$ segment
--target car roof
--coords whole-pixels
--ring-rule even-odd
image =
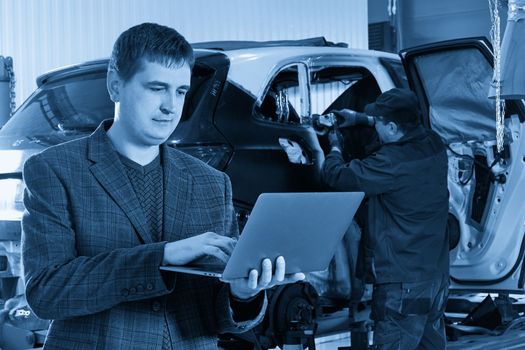
[[[41,75],[37,77],[36,82],[38,87],[51,80],[59,79],[63,77],[67,77],[78,74],[107,70],[109,59],[99,59],[85,62],[78,64],[61,67],[48,71]]]
[[[91,73],[104,72],[108,69],[109,58],[103,58],[99,59],[93,60],[77,64],[61,67],[48,71],[37,77],[36,82],[38,87],[48,82],[70,77],[77,75],[82,75]],[[195,57],[200,57],[213,55],[218,53],[220,51],[214,50],[195,50]]]
[[[313,46],[322,47],[348,47],[348,43],[335,43],[328,41],[323,37],[315,37],[311,38],[290,40],[257,41],[246,41],[236,40],[220,41],[200,42],[191,44],[194,49],[211,49],[225,51],[242,49],[283,46],[308,46],[315,47]]]
[[[282,46],[278,47],[266,47],[224,51],[230,61],[230,69],[228,75],[228,79],[241,87],[256,98],[260,98],[263,94],[266,87],[278,69],[288,64],[300,62],[304,62],[309,65],[315,66],[318,60],[325,63],[321,58],[329,58],[336,65],[338,61],[342,64],[347,63],[350,58],[355,62],[360,62],[364,64],[368,61],[381,58],[393,59],[399,61],[400,57],[395,54],[371,50],[347,48],[341,47],[311,47]]]
[[[357,61],[369,60],[373,58],[386,58],[399,60],[399,55],[371,50],[348,48],[342,43],[334,44],[321,37],[302,40],[271,41],[267,42],[239,41],[226,41],[199,43],[193,44],[196,58],[204,57],[209,55],[220,54],[227,56],[230,62],[230,69],[228,73],[228,80],[240,87],[255,98],[260,98],[263,94],[265,88],[277,69],[286,65],[301,62],[314,65],[316,57],[329,57],[335,61],[347,61],[349,57]],[[109,60],[105,58],[59,68],[45,73],[37,78],[37,87],[49,81],[54,81],[67,77],[105,71]]]

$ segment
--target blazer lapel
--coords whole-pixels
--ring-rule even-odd
[[[144,243],[152,243],[153,239],[147,228],[147,222],[144,213],[135,193],[115,150],[112,145],[105,132],[106,128],[109,128],[111,122],[104,122],[90,137],[88,143],[88,157],[93,163],[90,168],[91,172],[126,215],[138,233],[140,240]]]
[[[184,224],[191,198],[192,184],[192,175],[180,165],[184,161],[177,157],[177,153],[172,150],[166,145],[162,145],[162,152],[164,168],[164,221],[163,219],[164,240],[170,241],[174,241],[185,238],[184,229]]]

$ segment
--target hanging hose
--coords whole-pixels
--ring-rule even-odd
[[[502,85],[501,76],[501,27],[499,11],[500,4],[500,0],[489,0],[489,5],[491,12],[491,18],[492,24],[490,32],[491,39],[494,52],[494,72],[492,85],[495,89],[496,109],[496,128],[497,150],[498,154],[503,151],[503,141],[505,106],[505,100],[501,100],[501,83]]]

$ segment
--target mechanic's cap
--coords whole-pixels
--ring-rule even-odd
[[[367,115],[377,117],[383,117],[388,120],[403,124],[418,124],[419,106],[417,97],[411,90],[399,88],[394,88],[383,93],[377,98],[375,102],[366,105],[364,111]]]

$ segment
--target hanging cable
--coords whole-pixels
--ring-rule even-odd
[[[491,13],[491,28],[490,33],[494,54],[494,74],[492,83],[495,89],[496,107],[496,130],[497,152],[500,153],[503,151],[504,133],[505,100],[501,100],[501,31],[500,33],[501,27],[499,11],[500,1],[498,0],[489,0],[489,6]]]

